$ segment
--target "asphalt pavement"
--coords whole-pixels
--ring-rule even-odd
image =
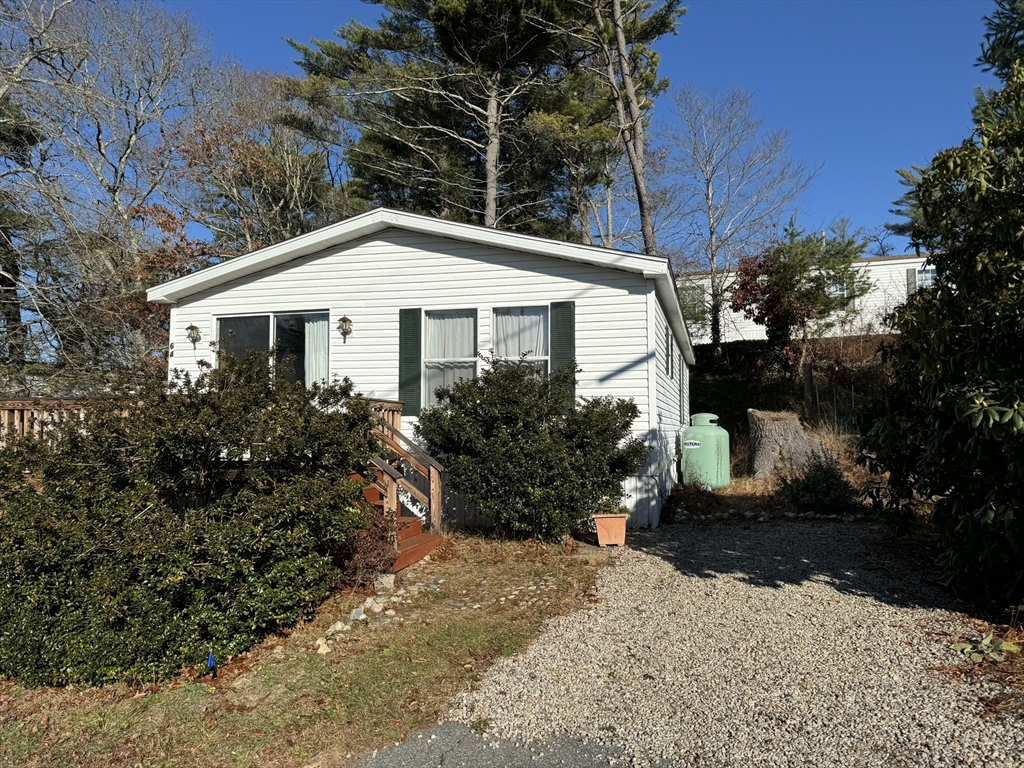
[[[601,745],[584,743],[568,737],[554,736],[524,744],[508,741],[490,736],[484,738],[463,724],[447,722],[414,734],[401,744],[375,752],[359,761],[354,768],[527,768],[563,766],[570,768],[603,768],[626,763],[621,752]]]

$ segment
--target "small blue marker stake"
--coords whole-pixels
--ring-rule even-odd
[[[216,680],[217,674],[217,670],[214,655],[211,648],[208,653],[207,668],[207,673],[212,673],[212,677]]]

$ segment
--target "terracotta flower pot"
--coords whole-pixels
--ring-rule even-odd
[[[625,546],[626,522],[628,515],[623,514],[595,514],[593,517],[597,533],[599,546]]]

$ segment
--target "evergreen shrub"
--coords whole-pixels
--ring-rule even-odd
[[[845,477],[834,455],[823,450],[815,453],[803,474],[794,478],[783,478],[776,496],[784,504],[798,511],[820,514],[843,514],[855,511],[857,504],[858,492],[851,482]]]
[[[631,435],[631,428],[640,411],[632,400],[610,398],[574,399],[576,366],[565,366],[545,376],[531,362],[485,358],[480,377],[437,390],[438,405],[423,411],[416,431],[446,466],[453,490],[477,504],[481,512],[507,533],[556,539],[585,526],[595,510],[616,506],[623,496],[622,481],[642,468],[649,452],[643,441]]]
[[[913,521],[922,501],[941,542],[940,575],[963,597],[1002,608],[1024,604],[1024,246],[1024,69],[1011,66],[1002,89],[977,93],[973,134],[958,146],[939,151],[907,195],[918,214],[912,219],[911,234],[936,270],[934,285],[917,291],[887,321],[896,334],[882,353],[889,371],[883,389],[862,411],[864,461],[887,485],[883,498],[894,521],[904,526]]]
[[[308,388],[269,376],[268,355],[252,355],[240,362],[229,361],[193,380],[181,376],[169,384],[153,384],[127,398],[98,405],[80,421],[67,422],[44,441],[25,439],[0,452],[0,674],[31,684],[95,683],[163,678],[188,665],[201,665],[211,650],[219,661],[312,612],[340,577],[354,537],[367,523],[360,484],[349,473],[375,451],[369,405],[353,394],[350,382]]]

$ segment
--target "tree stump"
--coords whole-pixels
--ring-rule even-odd
[[[753,409],[747,409],[751,443],[750,471],[754,478],[765,478],[777,471],[804,471],[812,460],[823,451],[820,445],[806,434],[796,414],[791,412],[764,412]]]

